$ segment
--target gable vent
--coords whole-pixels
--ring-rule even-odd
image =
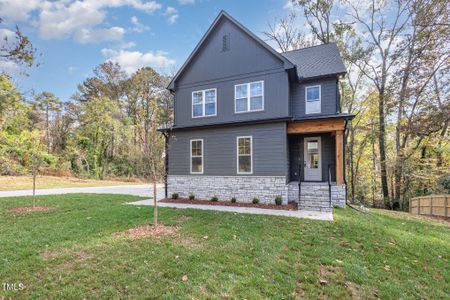
[[[227,51],[231,50],[230,49],[230,34],[225,34],[224,36],[223,34],[222,41],[222,52]]]

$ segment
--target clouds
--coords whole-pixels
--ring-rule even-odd
[[[195,0],[178,0],[178,3],[181,5],[190,5],[195,4]]]
[[[164,14],[167,18],[168,23],[172,25],[173,24],[175,24],[179,16],[177,9],[173,8],[175,7],[168,6],[165,11]]]
[[[106,48],[101,51],[108,61],[116,62],[129,74],[131,74],[140,68],[148,66],[158,70],[165,69],[174,65],[175,65],[175,60],[168,58],[168,53],[161,51],[151,52],[153,51],[145,52],[135,51],[117,50]]]
[[[45,0],[0,0],[0,9],[1,15],[6,21],[21,22],[27,22],[35,25],[38,29],[40,37],[44,39],[62,39],[73,38],[76,42],[83,43],[96,43],[106,41],[120,41],[127,31],[123,27],[107,25],[107,18],[108,10],[115,8],[128,7],[144,13],[150,14],[163,9],[163,5],[157,1],[149,0],[61,0],[57,1]],[[174,24],[179,16],[178,12],[174,7],[168,6],[161,14],[167,18],[169,24]],[[140,33],[150,28],[140,23],[136,16],[132,16],[131,21],[134,26],[130,32]]]

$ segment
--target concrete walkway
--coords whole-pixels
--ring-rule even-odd
[[[146,197],[151,197],[153,194],[153,188],[151,184],[146,184],[142,185],[132,185],[110,186],[87,187],[67,188],[63,188],[41,189],[36,190],[36,195],[57,195],[61,194],[82,193],[110,194],[119,194],[132,195]],[[11,191],[0,191],[0,197],[28,196],[32,195],[32,190],[15,190]],[[164,185],[158,183],[157,187],[158,199],[164,198]]]
[[[332,212],[326,212],[310,211],[300,210],[296,211],[280,210],[268,209],[245,207],[221,206],[189,204],[169,203],[159,202],[158,205],[160,207],[166,207],[184,209],[195,209],[228,212],[265,215],[271,215],[291,217],[327,221],[333,221],[333,216]],[[127,203],[131,205],[153,206],[153,200],[143,200]]]

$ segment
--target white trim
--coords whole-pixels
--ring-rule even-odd
[[[321,137],[319,136],[317,137],[305,137],[304,140],[303,159],[304,157],[304,180],[307,181],[322,181],[322,155]],[[307,161],[306,163],[307,147],[307,142],[311,140],[317,140],[318,142],[318,169],[320,177],[318,180],[311,180],[306,179],[306,169]]]
[[[265,100],[264,93],[264,82],[265,81],[262,80],[258,81],[244,83],[234,85],[234,110],[235,114],[248,113],[253,112],[264,111],[264,104]],[[256,83],[261,83],[262,87],[262,91],[261,95],[262,99],[262,108],[260,109],[251,110],[250,107],[250,97],[251,99],[250,85]],[[244,85],[248,86],[247,87],[247,110],[245,111],[236,111],[236,106],[237,108],[236,102],[237,98],[236,97],[236,90],[237,86],[242,86]],[[243,98],[238,98],[241,99],[245,99]]]
[[[236,160],[237,174],[253,174],[253,141],[252,136],[237,136],[236,139]],[[242,138],[249,138],[250,140],[250,159],[251,167],[250,172],[240,172],[239,169],[239,139],[241,139]]]
[[[204,140],[202,139],[191,139],[190,142],[190,174],[203,174],[204,172]],[[202,165],[202,171],[200,172],[193,172],[192,169],[192,157],[193,159],[192,152],[192,142],[194,142],[195,141],[201,141],[201,156],[193,156],[196,157],[201,157]]]
[[[191,94],[191,117],[193,118],[197,118],[212,117],[217,116],[217,88],[211,88],[209,89],[193,91]],[[215,96],[214,100],[215,107],[214,114],[210,115],[205,115],[206,111],[206,98],[205,96],[207,91],[211,91],[214,90],[215,92]],[[201,92],[202,94],[202,103],[201,101],[202,107],[202,115],[198,116],[194,116],[194,108],[193,110],[194,105],[193,101],[194,97],[194,93],[198,93]],[[200,104],[195,104],[198,105]]]
[[[321,85],[315,85],[313,86],[306,86],[305,89],[305,114],[316,114],[321,113]],[[319,89],[319,96],[318,100],[310,101],[308,101],[307,95],[308,89],[312,88],[316,88],[318,87]],[[317,101],[319,102],[319,111],[311,112],[307,112],[307,103],[310,102],[314,102]]]

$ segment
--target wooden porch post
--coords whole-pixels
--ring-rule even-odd
[[[344,184],[344,174],[343,165],[344,161],[343,152],[343,130],[337,130],[336,133],[335,137],[336,151],[336,184],[340,185]]]

